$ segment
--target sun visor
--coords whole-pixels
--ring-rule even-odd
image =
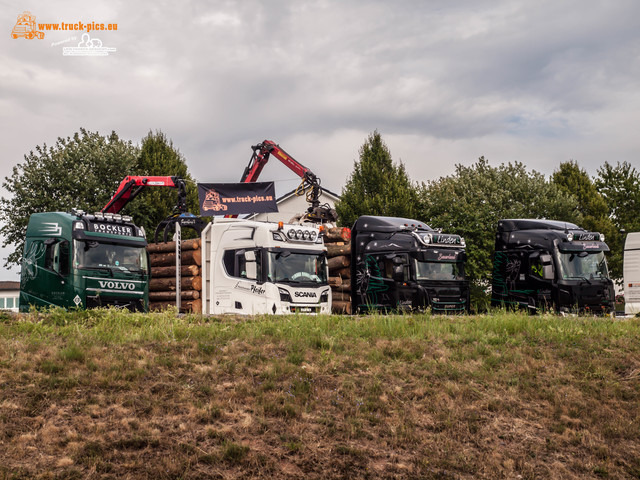
[[[580,252],[584,251],[591,252],[609,252],[610,250],[607,244],[603,242],[577,242],[559,242],[558,247],[561,252]]]

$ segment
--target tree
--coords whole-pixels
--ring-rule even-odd
[[[482,293],[490,281],[492,268],[492,257],[498,219],[508,218],[548,218],[580,223],[582,216],[576,209],[576,201],[556,185],[546,180],[545,176],[535,171],[528,172],[522,162],[503,164],[492,168],[484,157],[480,157],[477,163],[469,167],[458,164],[454,175],[423,184],[421,194],[421,216],[432,228],[441,228],[447,233],[459,234],[466,239],[468,256],[467,273],[473,285],[472,294],[475,301],[483,301]]]
[[[608,212],[614,226],[614,232],[606,240],[612,251],[610,265],[613,277],[619,280],[623,278],[623,252],[625,236],[621,231],[632,232],[640,231],[640,179],[638,171],[627,162],[617,163],[615,167],[607,162],[597,171],[598,175],[595,180],[595,186],[603,197],[608,208]]]
[[[20,262],[28,220],[32,213],[50,211],[70,211],[74,206],[90,212],[100,210],[110,198],[117,184],[124,176],[132,173],[137,161],[138,148],[129,141],[122,141],[114,131],[108,136],[103,136],[98,133],[81,129],[71,137],[57,139],[55,147],[39,146],[24,157],[24,163],[14,166],[12,175],[4,179],[3,186],[12,196],[0,199],[0,232],[4,236],[3,246],[15,246],[15,250],[6,258],[5,267]]]
[[[414,218],[418,212],[416,208],[418,201],[417,190],[410,180],[403,164],[394,165],[391,154],[378,132],[374,131],[367,139],[359,151],[359,161],[354,162],[354,169],[342,191],[340,201],[335,203],[340,225],[351,226],[360,215],[375,215]]]
[[[589,231],[595,231],[604,234],[607,243],[610,247],[609,262],[610,275],[614,278],[622,278],[622,255],[621,246],[622,238],[614,224],[609,216],[609,208],[605,199],[599,192],[594,183],[585,170],[581,169],[576,161],[562,162],[552,176],[552,181],[568,194],[573,195],[577,203],[577,208],[583,218],[580,226]]]
[[[199,210],[199,205],[197,187],[188,170],[184,156],[174,147],[173,142],[160,131],[154,133],[150,131],[147,136],[143,138],[138,157],[134,170],[136,175],[178,176],[185,180],[187,187],[187,207],[190,212],[197,214]],[[157,225],[172,213],[177,204],[177,190],[165,188],[145,188],[138,197],[124,208],[122,213],[130,214],[136,224],[145,228],[148,240],[152,239]],[[184,239],[194,235],[193,230],[187,229],[183,231]]]
[[[598,175],[595,181],[595,185],[606,202],[613,222],[618,229],[623,229],[629,232],[640,231],[640,178],[640,173],[627,162],[618,162],[615,167],[607,162],[597,171]]]
[[[184,158],[162,132],[150,133],[142,140],[141,147],[133,145],[131,141],[122,141],[114,131],[107,137],[82,129],[72,137],[58,138],[54,147],[36,146],[36,150],[25,156],[25,162],[14,167],[12,175],[5,178],[3,186],[12,196],[0,199],[0,231],[4,236],[4,246],[15,245],[16,249],[9,255],[5,264],[20,263],[28,219],[32,213],[51,211],[68,211],[76,207],[88,212],[100,211],[111,198],[121,181],[128,175],[162,175],[179,176],[187,181],[187,203],[192,212],[198,212],[197,188],[190,175]],[[137,225],[144,226],[150,240],[158,223],[172,213],[177,201],[177,193],[165,188],[148,188],[124,208],[121,213],[131,215]],[[190,230],[185,230],[185,238],[189,236]]]

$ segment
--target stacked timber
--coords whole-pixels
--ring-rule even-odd
[[[159,310],[176,305],[176,242],[148,244],[147,249],[149,253],[151,269],[151,278],[149,286],[149,310]],[[200,239],[181,241],[181,312],[201,313],[202,309],[201,297],[202,287],[202,275],[201,262],[202,256]]]
[[[343,227],[326,228],[323,233],[324,242],[327,248],[327,252],[329,272],[329,282],[332,292],[332,313],[351,313],[351,274],[350,270],[351,260],[351,232],[349,228]]]

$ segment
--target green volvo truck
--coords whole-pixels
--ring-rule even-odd
[[[56,212],[38,213],[31,215],[28,223],[21,272],[21,281],[19,307],[21,312],[33,307],[39,308],[53,306],[68,308],[90,308],[111,306],[137,311],[147,311],[148,305],[149,271],[144,230],[133,224],[130,217],[113,214],[97,213],[91,216],[80,210],[74,210],[70,213]]]

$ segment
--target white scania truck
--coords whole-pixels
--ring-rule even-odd
[[[230,218],[216,218],[202,231],[202,306],[204,314],[236,313],[241,314],[283,314],[302,313],[329,314],[331,310],[331,292],[328,282],[328,271],[326,251],[318,226],[260,222]]]

